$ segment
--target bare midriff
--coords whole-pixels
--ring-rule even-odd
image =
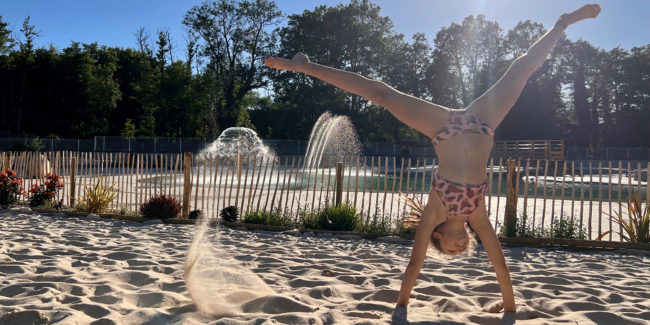
[[[493,138],[485,134],[471,133],[457,135],[438,143],[435,147],[439,162],[438,172],[445,178],[451,181],[466,184],[479,184],[486,179],[486,169],[493,143]]]

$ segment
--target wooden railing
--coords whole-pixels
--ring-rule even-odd
[[[0,153],[0,170],[13,169],[24,179],[27,189],[34,183],[42,184],[46,173],[55,173],[63,176],[65,187],[56,201],[63,200],[65,205],[71,205],[75,198],[83,197],[85,187],[92,187],[100,177],[109,184],[115,184],[121,190],[108,207],[115,211],[122,209],[135,211],[153,195],[173,196],[183,203],[183,215],[198,208],[209,216],[217,216],[220,210],[228,206],[237,206],[241,212],[279,209],[293,215],[306,208],[318,209],[335,202],[349,202],[364,214],[365,218],[389,218],[391,222],[401,219],[407,208],[397,198],[401,195],[418,198],[425,204],[428,198],[432,173],[437,169],[437,159],[425,158],[400,164],[395,157],[362,157],[355,162],[343,166],[332,162],[323,164],[318,168],[304,169],[304,158],[300,156],[272,158],[242,157],[238,160],[209,156],[198,159],[192,153],[180,154],[87,153],[68,152],[39,153]],[[631,174],[646,175],[650,163],[570,161],[565,162],[545,159],[519,159],[508,164],[505,158],[491,158],[487,171],[490,189],[486,197],[486,205],[496,231],[504,224],[506,215],[519,217],[526,215],[534,227],[548,227],[561,220],[572,219],[587,229],[588,239],[594,239],[608,230],[615,230],[603,240],[620,241],[620,229],[607,215],[626,210],[626,200],[633,190],[640,196],[644,204],[650,201],[650,193],[642,176],[634,178]],[[512,198],[508,203],[508,192]]]
[[[517,159],[537,159],[560,160],[564,160],[564,140],[528,140],[530,141],[521,140],[517,141],[495,141],[492,150],[491,157],[497,159],[501,158],[506,159],[510,158]]]

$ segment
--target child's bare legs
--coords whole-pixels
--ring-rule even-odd
[[[577,10],[571,13],[561,15],[560,20],[565,22],[567,26],[575,23],[584,19],[593,18],[597,17],[601,10],[600,6],[597,4],[590,4],[584,6]]]
[[[527,53],[516,59],[502,78],[484,94],[475,100],[467,109],[472,111],[480,118],[491,126],[496,129],[501,122],[518,99],[523,88],[529,78],[544,62],[561,36],[566,26],[588,18],[594,18],[599,14],[601,9],[599,5],[586,5],[579,9],[571,13],[562,15],[554,27],[549,30],[541,39],[531,46]]]

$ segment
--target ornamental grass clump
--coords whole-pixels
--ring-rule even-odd
[[[153,197],[147,202],[141,205],[140,211],[143,217],[148,218],[162,219],[173,218],[177,217],[181,212],[181,206],[179,202],[174,198],[163,195]]]
[[[419,199],[414,195],[412,199],[406,196],[399,196],[397,199],[404,202],[405,206],[409,208],[404,214],[401,220],[397,220],[396,223],[395,232],[398,234],[407,234],[411,235],[415,234],[425,207]]]
[[[425,207],[419,199],[415,195],[412,199],[406,196],[400,196],[397,200],[403,201],[405,205],[410,209],[405,213],[401,221],[401,225],[398,229],[406,230],[407,229],[416,229],[418,226]]]
[[[620,225],[624,232],[625,233],[619,233],[621,237],[628,242],[633,243],[650,243],[650,209],[646,203],[645,209],[642,209],[641,200],[636,193],[632,189],[631,197],[628,197],[628,220],[625,220],[622,215],[615,211],[616,216],[612,216],[606,213],[612,220]],[[600,240],[613,231],[609,230],[595,240]]]
[[[29,191],[28,198],[30,207],[42,207],[47,204],[50,208],[52,206],[51,202],[55,201],[55,199],[59,192],[64,186],[62,181],[62,177],[56,174],[52,174],[48,173],[46,176],[46,183],[39,185],[34,183]]]
[[[20,195],[26,194],[22,186],[25,181],[21,178],[16,176],[16,172],[10,169],[0,173],[0,205],[11,205],[17,202]]]
[[[104,183],[101,177],[100,177],[91,189],[84,185],[84,195],[79,201],[80,206],[76,209],[91,213],[103,213],[107,210],[110,203],[115,197],[120,189],[115,188],[115,183],[109,186]]]

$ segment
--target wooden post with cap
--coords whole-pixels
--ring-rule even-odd
[[[75,203],[76,178],[77,168],[77,156],[72,156],[70,162],[70,188],[69,203],[70,207],[73,207]]]
[[[335,196],[335,202],[336,206],[340,206],[341,204],[342,199],[343,183],[343,173],[344,167],[343,162],[338,162],[336,167],[335,188],[336,191]]]
[[[506,228],[506,237],[516,237],[517,209],[517,200],[518,196],[517,185],[517,173],[516,169],[517,163],[514,159],[508,159],[506,164],[507,189],[506,205],[505,210],[504,225]]]
[[[192,152],[184,152],[184,187],[182,207],[182,218],[189,218],[190,205],[192,186],[191,180],[192,162]]]

